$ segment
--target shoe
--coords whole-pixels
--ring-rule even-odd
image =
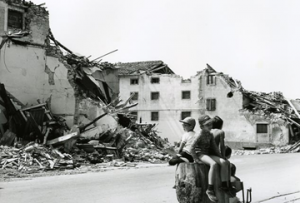
[[[234,187],[230,187],[229,190],[229,195],[231,198],[236,196],[236,192],[237,193],[235,188]]]
[[[236,196],[236,194],[235,189],[231,187],[226,187],[222,186],[218,188],[220,189],[219,190],[223,191],[225,193],[230,197],[231,197],[231,198]]]
[[[217,202],[218,201],[213,190],[206,190],[206,193],[208,197],[210,200],[210,201],[215,202]]]
[[[220,190],[226,193],[229,191],[229,188],[224,186],[220,186],[219,189]]]

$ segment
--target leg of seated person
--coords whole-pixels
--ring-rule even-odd
[[[208,175],[208,190],[207,188],[206,193],[208,197],[212,202],[216,202],[218,201],[214,191],[214,187],[213,185],[214,181],[214,177],[216,170],[218,166],[218,165],[210,156],[206,155],[199,155],[199,159],[204,163],[210,166],[209,172]]]
[[[212,185],[213,183],[214,173],[216,170],[217,164],[210,156],[206,155],[200,155],[199,157],[200,161],[201,161],[206,164],[210,166],[208,177],[208,183]]]
[[[216,156],[211,156],[211,158],[221,166],[221,179],[222,183],[224,182],[228,182],[230,180],[229,171],[230,164],[229,161],[228,161]]]

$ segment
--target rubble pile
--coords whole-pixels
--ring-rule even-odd
[[[63,59],[67,61],[68,64],[74,67],[79,69],[83,67],[89,67],[93,68],[95,67],[101,70],[108,69],[114,69],[115,67],[114,65],[108,62],[100,62],[101,60],[100,58],[100,61],[93,59],[95,60],[89,60],[89,58],[87,57],[82,56],[78,56],[72,53],[73,54],[68,54],[64,56],[63,55]]]
[[[156,149],[140,148],[133,148],[129,147],[131,148],[127,148],[124,153],[124,159],[127,161],[145,161],[153,163],[163,163],[167,161],[172,158],[169,154],[166,153]]]
[[[153,128],[153,125],[149,124],[135,124],[130,127],[133,129],[125,128],[119,125],[119,128],[115,130],[110,130],[100,135],[98,139],[93,139],[89,140],[87,145],[81,145],[83,144],[76,145],[81,147],[90,145],[90,147],[85,150],[92,152],[95,150],[99,152],[104,156],[111,156],[114,158],[122,158],[126,161],[132,162],[137,161],[147,161],[152,163],[162,161],[166,161],[171,158],[165,151],[164,149],[170,145],[167,141],[158,136]],[[85,140],[79,141],[77,142],[79,143],[87,142]],[[147,129],[147,133],[144,131],[141,129]]]
[[[6,145],[11,146],[15,140],[21,140],[34,141],[37,143],[41,143],[46,144],[47,140],[56,138],[61,136],[70,130],[62,117],[53,116],[48,107],[50,103],[51,97],[44,103],[39,103],[39,104],[27,107],[9,93],[5,88],[3,84],[0,84],[0,98],[4,101],[5,111],[4,111],[9,121],[2,129],[3,135],[0,140],[0,145]]]
[[[51,118],[52,123],[45,124],[48,128],[61,133],[53,137],[49,136],[50,130],[45,130],[43,143],[33,137],[25,137],[33,140],[27,144],[19,137],[8,135],[10,142],[5,146],[0,146],[0,165],[1,173],[13,172],[11,176],[19,176],[22,174],[33,174],[58,171],[70,170],[75,169],[79,171],[87,167],[93,168],[94,170],[109,167],[135,167],[137,162],[160,163],[168,161],[171,157],[163,149],[169,145],[168,142],[157,135],[153,125],[149,124],[135,124],[129,119],[128,127],[123,127],[124,123],[124,118],[118,128],[101,133],[89,139],[85,136],[86,128],[90,123],[80,127],[74,126],[69,130],[64,129],[62,133],[59,129],[64,125],[62,120],[54,122]],[[91,123],[103,116],[102,114]],[[54,124],[58,125],[55,129]]]
[[[51,105],[52,92],[46,92],[42,97],[32,94],[34,98],[30,98],[30,104],[24,104],[13,95],[7,91],[4,84],[0,84],[0,159],[0,170],[15,170],[19,172],[30,173],[78,168],[81,165],[104,165],[121,166],[128,165],[133,166],[135,161],[147,161],[152,163],[165,160],[169,157],[163,151],[164,147],[168,144],[166,140],[159,137],[152,124],[137,124],[128,117],[130,113],[128,109],[137,105],[131,99],[134,93],[124,104],[113,90],[113,86],[108,86],[111,82],[107,74],[118,74],[115,65],[107,62],[102,62],[102,58],[116,50],[92,59],[73,52],[57,40],[49,27],[49,14],[43,4],[35,5],[31,2],[16,0],[3,0],[12,7],[19,6],[26,13],[23,25],[25,30],[14,32],[10,31],[4,35],[0,47],[10,46],[11,42],[22,45],[34,45],[47,51],[45,56],[53,56],[67,69],[67,73],[63,73],[69,83],[68,89],[73,89],[75,94],[70,97],[75,104],[74,112],[58,112]],[[59,65],[52,71],[45,62],[45,74],[49,75],[48,82],[52,87],[56,86],[55,70]],[[159,62],[151,71],[165,72],[165,64]],[[73,119],[74,126],[68,126],[65,119]],[[88,123],[78,122],[84,114]],[[105,116],[106,122],[96,122]],[[95,103],[90,105],[86,100],[91,100]],[[135,157],[128,162],[127,157]],[[38,104],[32,103],[35,97]],[[52,114],[50,109],[54,110],[56,114]],[[49,99],[44,97],[49,93]],[[39,30],[35,32],[38,24]],[[116,122],[119,126],[115,129]],[[37,98],[42,98],[42,102]]]
[[[252,155],[267,154],[271,154],[288,153],[296,153],[300,152],[300,141],[299,141],[292,145],[290,145],[278,147],[263,148],[255,150],[237,150],[233,149],[232,154],[233,155]]]
[[[78,166],[76,162],[71,155],[66,153],[62,153],[57,149],[47,148],[39,144],[32,142],[23,147],[19,148],[4,146],[0,146],[1,151],[0,154],[0,169],[15,169],[21,172],[28,173],[34,173],[39,171],[59,169],[72,169],[77,166]]]

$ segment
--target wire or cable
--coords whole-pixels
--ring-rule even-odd
[[[4,53],[3,58],[4,60],[3,61],[6,68],[8,72],[10,72],[7,66],[6,61],[6,53],[7,43],[10,43],[8,42],[7,41],[4,47]]]

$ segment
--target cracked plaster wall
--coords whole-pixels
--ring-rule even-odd
[[[68,125],[72,125],[73,121],[75,102],[74,91],[68,80],[68,69],[64,64],[60,62],[58,58],[46,56],[44,49],[34,47],[13,45],[5,49],[5,55],[3,50],[1,51],[0,68],[0,82],[4,84],[7,90],[10,92],[23,103],[31,105],[37,104],[38,99],[42,102],[46,101],[51,95],[51,109],[52,113],[57,114],[66,115]]]
[[[37,104],[37,100],[44,102],[51,96],[51,104],[50,109],[52,113],[61,115],[65,117],[69,126],[73,125],[75,102],[74,90],[69,81],[68,76],[68,68],[58,57],[46,55],[45,41],[48,34],[49,26],[48,12],[41,8],[34,6],[33,5],[26,15],[26,28],[32,32],[28,39],[30,43],[26,45],[20,45],[13,43],[6,43],[0,51],[0,82],[4,84],[7,90],[20,100],[23,104],[33,105]],[[2,25],[6,25],[6,18],[4,19],[0,18],[0,31],[7,31],[7,28]],[[0,8],[6,12],[8,7],[4,0],[0,0]],[[4,15],[0,12],[0,17]],[[0,42],[2,39],[0,36]]]
[[[90,123],[92,121],[99,116],[103,114],[104,114],[103,108],[103,104],[99,102],[94,101],[88,98],[81,98],[79,101],[77,108],[78,108],[78,112],[79,116],[78,115],[77,123],[79,126]],[[111,129],[116,129],[118,125],[118,123],[116,119],[110,115],[106,115],[92,125],[88,128],[87,129],[95,127],[97,127],[99,133],[105,132]]]
[[[45,41],[47,37],[49,29],[49,14],[46,9],[33,4],[30,5],[30,6],[22,4],[22,1],[14,1],[0,0],[0,35],[4,35],[6,33],[10,32],[14,33],[20,31],[20,29],[12,29],[7,26],[7,20],[8,10],[10,9],[19,11],[23,13],[23,27],[22,31],[30,31],[31,33],[30,35],[24,38],[29,42],[36,45],[41,45],[41,46],[45,45]]]

